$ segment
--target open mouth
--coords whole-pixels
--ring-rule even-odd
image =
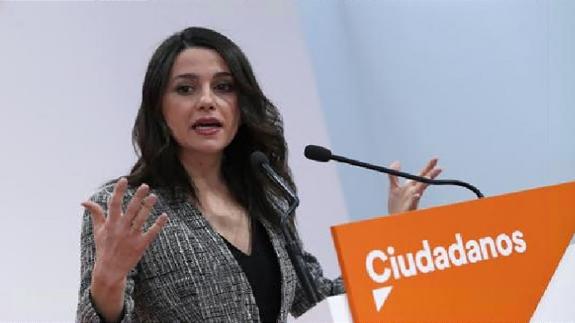
[[[192,125],[192,129],[197,130],[201,130],[218,129],[222,127],[223,125],[220,121],[214,118],[202,118],[198,120]]]

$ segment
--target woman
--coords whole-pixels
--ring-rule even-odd
[[[237,45],[219,33],[203,28],[192,27],[175,34],[165,40],[155,52],[149,64],[143,87],[142,103],[133,130],[133,139],[139,151],[139,158],[128,176],[105,186],[82,205],[86,208],[82,229],[81,282],[77,321],[181,321],[222,322],[286,321],[288,311],[297,317],[312,306],[300,287],[278,228],[278,214],[285,203],[282,193],[270,183],[259,178],[249,164],[249,154],[258,149],[268,157],[273,168],[295,189],[287,163],[287,151],[281,118],[275,106],[265,97],[254,76],[249,63]],[[389,203],[391,212],[413,209],[426,186],[412,183],[399,185],[396,178],[389,178],[392,188]],[[305,253],[305,261],[323,297],[344,292],[341,279],[331,280],[324,278],[315,257]],[[440,171],[433,159],[422,172],[423,176],[436,177]]]

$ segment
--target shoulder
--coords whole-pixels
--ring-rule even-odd
[[[119,179],[115,179],[105,183],[105,184],[96,189],[94,193],[89,197],[90,200],[95,202],[103,206],[106,206],[109,200],[112,196],[114,191],[115,186]],[[127,204],[135,193],[138,187],[130,185],[124,194],[122,203],[123,205]]]
[[[183,196],[176,198],[170,193],[169,189],[161,188],[151,188],[149,192],[157,197],[157,201],[152,211],[151,219],[153,219],[162,212],[166,212],[170,215],[183,211],[198,213],[199,211],[194,205],[187,203]],[[100,205],[106,213],[108,209],[108,204],[114,193],[115,186],[119,179],[115,179],[106,183],[97,189],[88,199]],[[126,209],[138,189],[139,185],[129,185],[122,197],[122,209]]]
[[[113,192],[116,181],[112,181],[114,182],[109,182],[100,187],[91,195],[89,199],[97,203],[106,202],[112,194]]]

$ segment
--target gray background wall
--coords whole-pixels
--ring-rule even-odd
[[[444,169],[442,177],[466,180],[474,184],[488,196],[567,181],[575,179],[575,20],[575,2],[568,0],[500,0],[462,1],[454,0],[338,1],[298,1],[304,32],[312,59],[322,106],[325,115],[334,152],[385,165],[400,159],[405,170],[417,173],[431,156],[438,156]],[[345,166],[337,166],[351,218],[360,219],[381,213],[385,206],[386,180],[366,171]],[[457,188],[439,187],[430,189],[421,201],[424,206],[443,204],[474,198],[473,193]]]

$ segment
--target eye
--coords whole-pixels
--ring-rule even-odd
[[[185,95],[191,94],[192,93],[194,89],[193,86],[189,85],[178,85],[175,90],[178,94]]]
[[[222,92],[233,92],[235,89],[233,82],[220,82],[215,85],[215,90]]]

